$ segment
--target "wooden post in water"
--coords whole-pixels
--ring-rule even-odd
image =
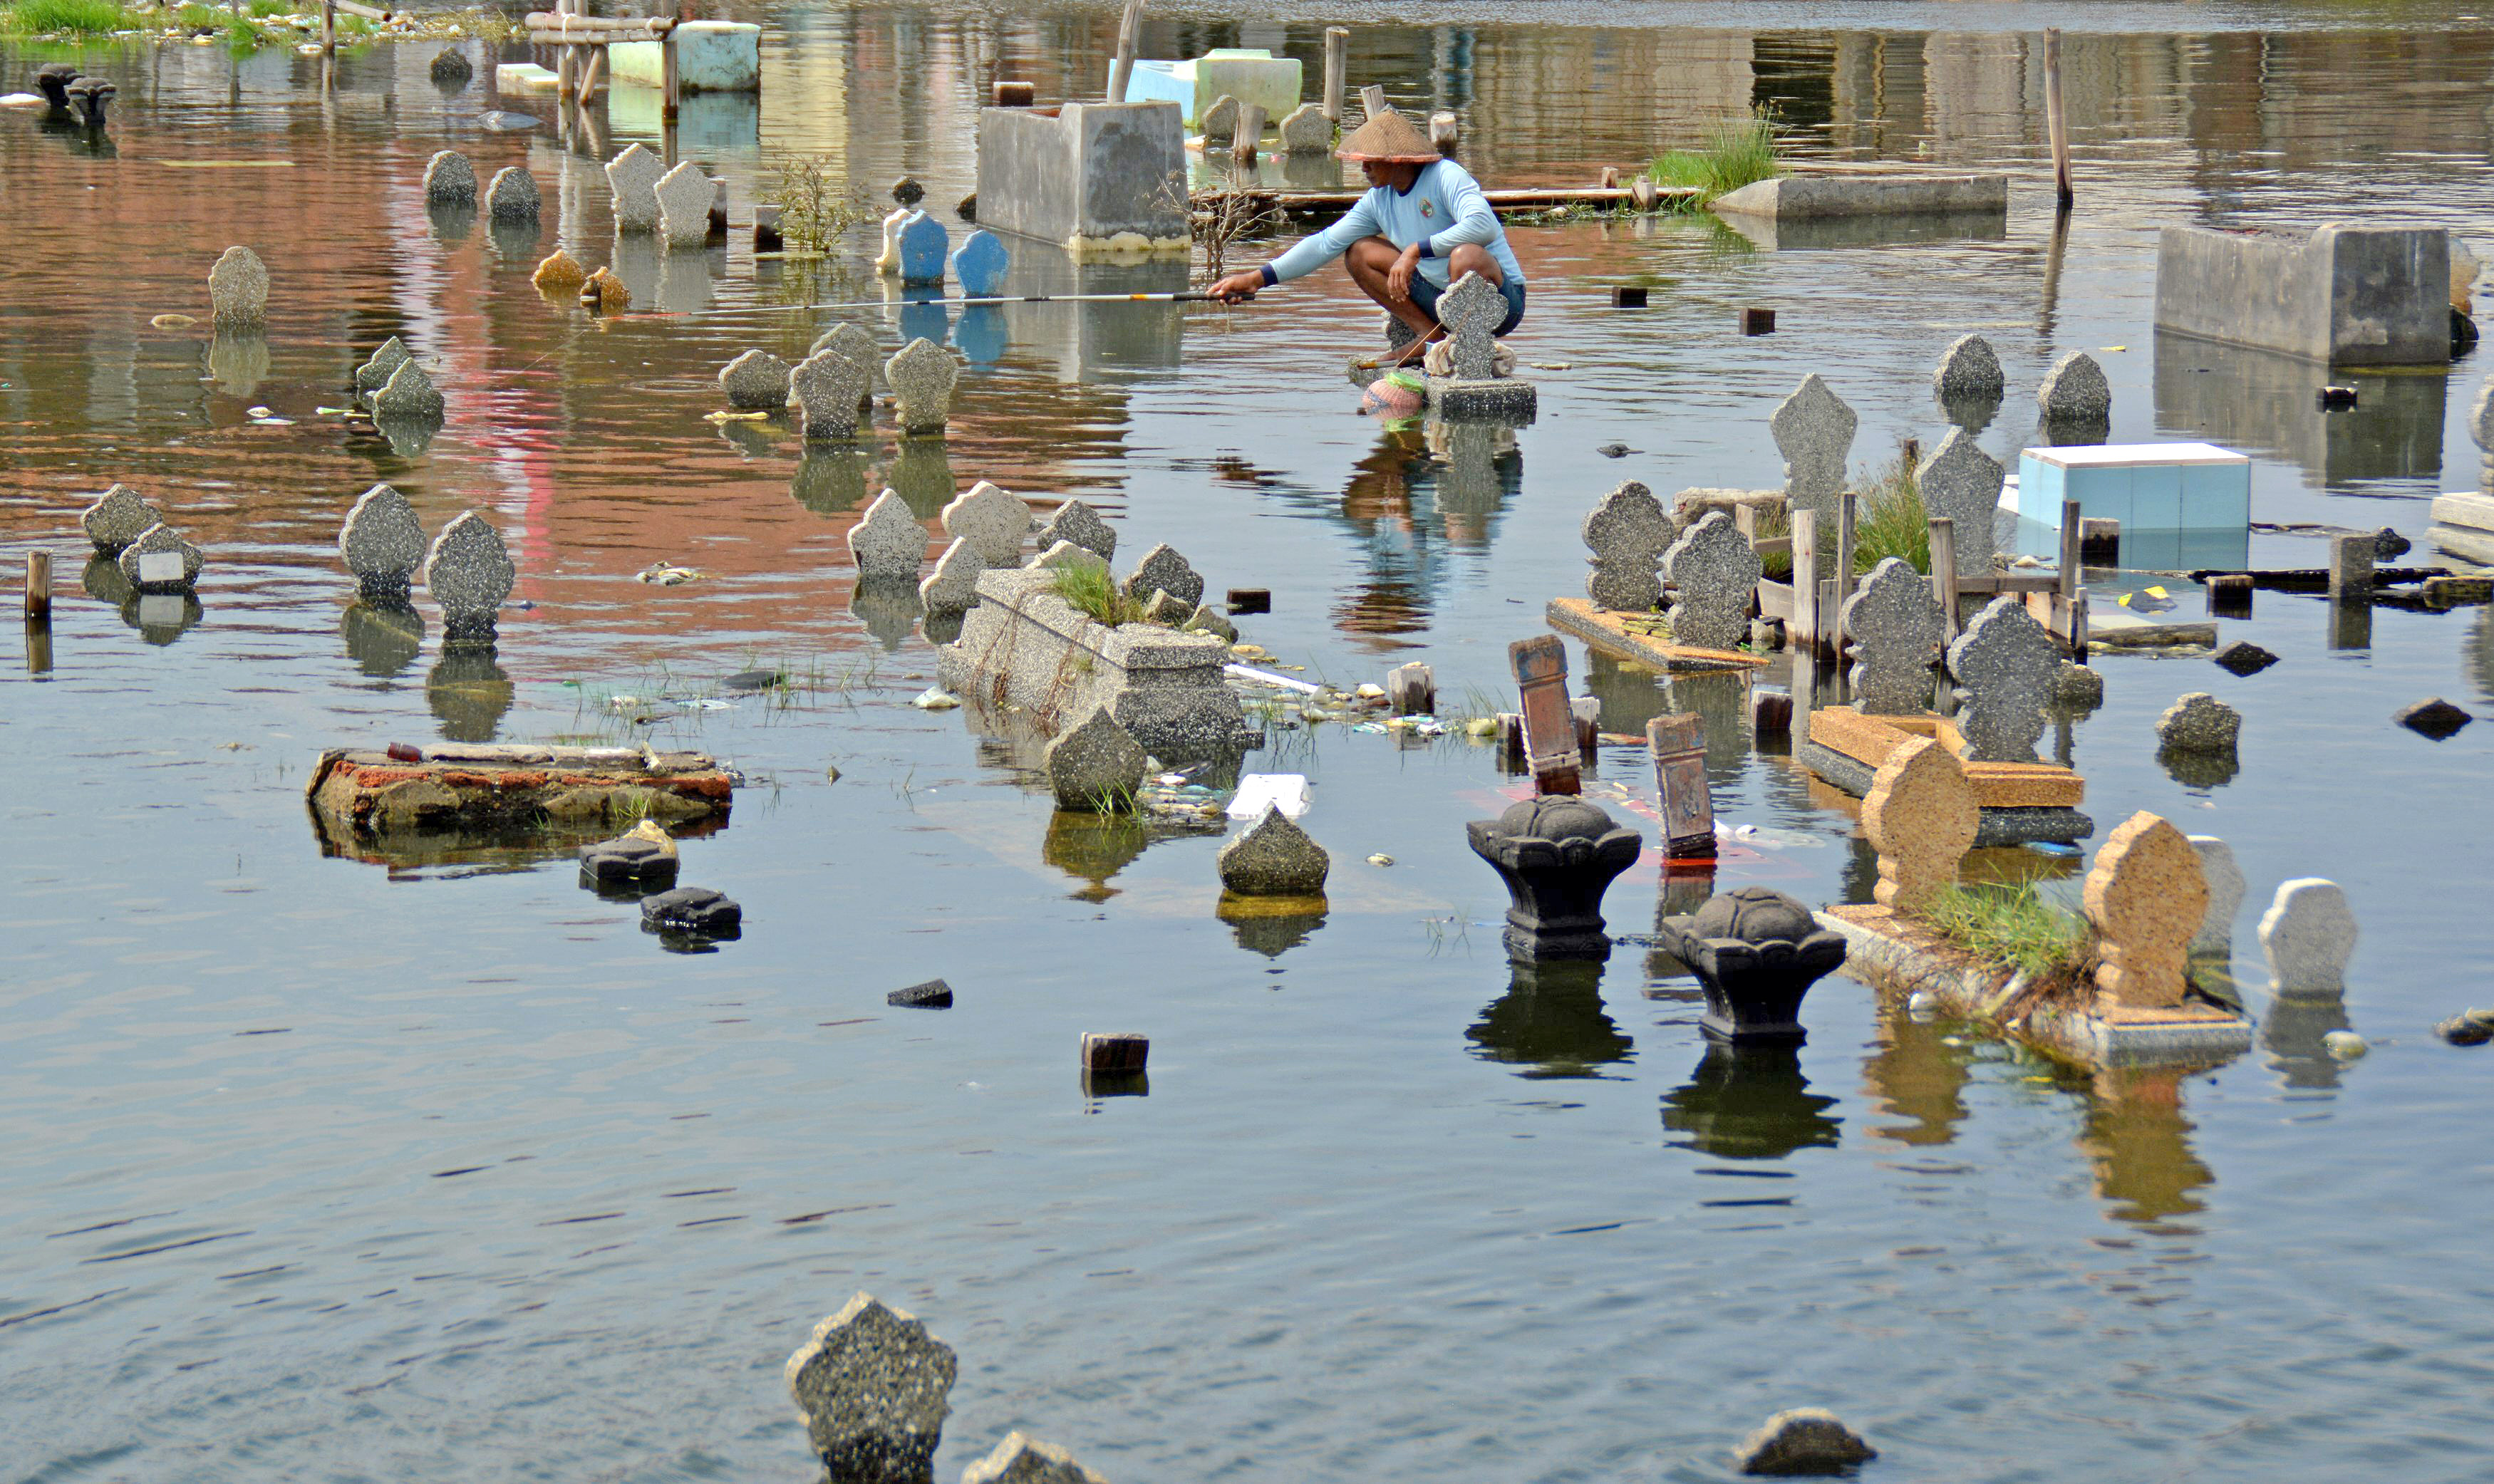
[[[1130,75],[1138,52],[1142,0],[1127,0],[1117,36],[1115,55],[1104,100],[1111,104],[1126,103]]]
[[[320,0],[319,42],[323,54],[335,51],[337,33],[336,11],[334,0]]]
[[[662,66],[662,120],[672,123],[679,115],[682,92],[677,41],[674,29],[670,27],[661,39]],[[673,140],[671,136],[667,139],[669,159],[673,159]]]
[[[1847,490],[1839,497],[1839,525],[1833,580],[1832,613],[1828,617],[1831,629],[1834,657],[1840,666],[1844,663],[1847,639],[1843,618],[1844,601],[1852,593],[1857,523],[1857,495]]]
[[[1431,142],[1445,158],[1455,160],[1460,142],[1458,116],[1451,111],[1440,110],[1431,115],[1428,128]]]
[[[1327,27],[1324,38],[1323,77],[1321,107],[1326,118],[1340,125],[1344,111],[1349,32],[1346,27]]]
[[[2074,203],[2066,120],[2061,80],[2061,32],[2056,28],[2048,28],[2045,33],[2043,62],[2048,135],[2054,171],[2057,210],[2063,213],[2070,211]]]
[[[1233,163],[1252,167],[1258,159],[1259,146],[1265,124],[1266,109],[1262,104],[1241,103],[1237,107],[1236,124],[1232,150]]]
[[[1820,633],[1819,599],[1820,595],[1816,511],[1803,509],[1790,514],[1792,611],[1787,626],[1789,641],[1796,650],[1815,662],[1818,656]]]
[[[1385,90],[1382,85],[1362,85],[1359,94],[1365,118],[1372,119],[1388,110]]]
[[[1954,522],[1951,518],[1931,518],[1929,523],[1929,550],[1931,589],[1943,611],[1946,636],[1953,639],[1960,633],[1960,605],[1957,580]]]
[[[1510,670],[1519,687],[1527,766],[1534,777],[1537,795],[1575,795],[1581,791],[1580,772],[1581,758],[1575,717],[1566,691],[1566,658],[1564,644],[1553,634],[1510,644]]]
[[[25,569],[24,619],[29,625],[48,624],[50,615],[51,557],[46,550],[27,553]]]

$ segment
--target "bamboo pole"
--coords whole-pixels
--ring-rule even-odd
[[[1338,125],[1343,121],[1349,31],[1346,27],[1327,27],[1324,38],[1323,100],[1321,106],[1325,116]]]
[[[1126,102],[1130,76],[1139,49],[1142,0],[1127,0],[1117,35],[1116,51],[1105,96],[1107,102],[1117,105]]]
[[[2043,61],[2047,125],[2055,181],[2057,211],[2065,213],[2072,209],[2074,201],[2066,120],[2061,78],[2061,33],[2056,27],[2045,31]]]

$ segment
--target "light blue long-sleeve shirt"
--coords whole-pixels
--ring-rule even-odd
[[[1356,240],[1380,235],[1399,250],[1419,243],[1422,253],[1416,271],[1441,290],[1448,286],[1447,256],[1460,244],[1484,246],[1508,283],[1521,285],[1525,278],[1500,223],[1476,181],[1459,164],[1442,159],[1423,167],[1409,191],[1399,193],[1388,185],[1369,189],[1338,222],[1302,240],[1263,267],[1270,283],[1298,278],[1341,257]]]

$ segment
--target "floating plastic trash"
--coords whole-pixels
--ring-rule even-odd
[[[922,710],[934,711],[954,709],[961,705],[960,699],[937,687],[927,690],[913,700],[912,705]]]
[[[1226,810],[1230,818],[1241,820],[1257,820],[1263,816],[1268,806],[1278,808],[1286,817],[1296,819],[1305,813],[1311,802],[1307,778],[1300,774],[1246,774],[1241,777],[1238,790]]]

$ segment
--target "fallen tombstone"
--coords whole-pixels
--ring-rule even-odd
[[[1097,707],[1082,723],[1060,734],[1046,746],[1045,766],[1058,809],[1109,813],[1132,809],[1149,763],[1145,751],[1104,707]]]
[[[429,747],[336,748],[321,753],[305,791],[312,807],[349,837],[369,842],[397,833],[535,831],[550,826],[572,828],[639,813],[665,826],[726,817],[731,807],[733,779],[711,757],[695,752],[646,752],[643,748],[447,743]]]
[[[962,1484],[1107,1484],[1106,1478],[1080,1464],[1065,1450],[1014,1431],[986,1457],[970,1466],[962,1474]]]
[[[958,1369],[956,1353],[911,1314],[889,1308],[861,1290],[836,1315],[824,1319],[785,1364],[786,1378],[811,1444],[832,1478],[843,1484],[928,1484]]]
[[[701,938],[729,939],[741,935],[742,906],[715,890],[695,887],[679,887],[643,898],[640,906],[644,930],[683,934]]]
[[[1225,844],[1216,863],[1226,892],[1244,896],[1310,897],[1322,895],[1329,871],[1328,854],[1276,805],[1268,805],[1262,819]]]
[[[681,860],[675,843],[657,827],[645,820],[631,832],[617,838],[581,846],[577,852],[582,885],[599,891],[630,890],[663,892],[675,886]]]
[[[164,513],[127,484],[115,483],[80,514],[81,529],[99,556],[115,557],[145,531],[164,523]]]
[[[1753,1475],[1787,1476],[1845,1473],[1877,1457],[1877,1451],[1843,1424],[1832,1411],[1807,1407],[1777,1412],[1736,1449],[1734,1462],[1741,1472]]]
[[[2437,742],[2448,740],[2474,720],[2472,714],[2437,696],[2400,709],[2392,717],[2397,723]]]
[[[954,1003],[954,994],[948,983],[940,978],[888,992],[887,1005],[901,1008],[950,1009]]]

